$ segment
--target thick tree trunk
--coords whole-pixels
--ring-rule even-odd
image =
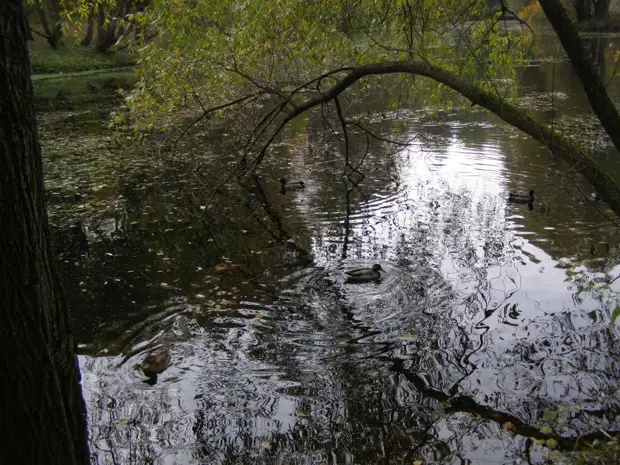
[[[592,18],[591,7],[591,0],[574,0],[573,4],[575,9],[577,20],[578,22],[587,21]]]
[[[93,10],[88,16],[87,29],[86,33],[81,42],[81,45],[85,46],[89,46],[90,45],[92,41],[94,36],[95,20],[95,14]]]
[[[4,429],[0,437],[0,465],[85,465],[89,462],[84,401],[81,394],[80,379],[73,339],[69,331],[67,307],[53,263],[50,235],[45,206],[41,155],[35,119],[29,59],[26,43],[27,29],[22,0],[1,0],[0,5],[0,140],[0,254],[2,261],[0,269],[0,409]]]
[[[582,46],[580,38],[571,21],[566,11],[559,0],[538,0],[571,62],[580,80],[585,93],[593,110],[607,133],[613,142],[620,155],[620,115],[609,97],[600,77],[595,72]]]
[[[115,45],[123,34],[125,29],[119,18],[124,18],[131,6],[131,0],[120,0],[117,6],[115,15],[111,13],[108,21],[106,22],[106,16],[102,6],[100,6],[99,13],[99,22],[97,46],[97,50],[101,52],[105,52],[111,47]]]
[[[610,0],[594,0],[594,17],[599,20],[602,20],[608,18],[609,12]]]
[[[36,0],[36,7],[40,18],[41,24],[44,30],[46,39],[51,47],[55,49],[59,47],[62,43],[62,24],[60,16],[60,4],[56,1],[51,1],[51,13],[49,13],[46,7],[41,0]]]

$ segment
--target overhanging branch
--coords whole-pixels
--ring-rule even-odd
[[[318,106],[332,101],[358,81],[367,76],[406,73],[428,77],[454,90],[473,103],[487,109],[504,121],[527,134],[539,142],[560,159],[575,165],[575,170],[582,174],[587,181],[597,189],[602,199],[606,201],[616,214],[620,215],[620,189],[614,180],[582,149],[576,146],[561,135],[535,119],[529,113],[510,104],[500,97],[479,87],[468,80],[441,68],[427,63],[414,61],[395,61],[397,62],[377,63],[348,69],[337,83],[318,96],[300,103],[283,119],[267,142],[262,147],[255,161],[255,169],[262,161],[268,148],[285,126],[298,116]],[[303,85],[297,89],[307,87]]]

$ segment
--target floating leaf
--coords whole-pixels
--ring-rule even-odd
[[[552,428],[548,425],[543,425],[539,430],[542,434],[547,435],[551,434],[553,432]]]
[[[418,337],[409,333],[403,333],[402,335],[397,337],[397,339],[404,341],[410,342],[414,342],[418,340]]]
[[[617,305],[613,312],[611,319],[611,322],[613,326],[620,315],[620,305]]]
[[[168,287],[169,285],[169,284],[165,282],[161,282],[160,285],[162,287]]]
[[[266,441],[261,441],[259,444],[260,447],[265,449],[270,450],[272,447],[270,442]]]
[[[515,429],[515,427],[513,423],[511,422],[506,422],[502,425],[505,430],[509,430],[510,431]]]
[[[308,417],[308,414],[302,411],[301,411],[299,412],[298,412],[297,416],[302,417]]]
[[[261,319],[264,318],[264,314],[262,313],[258,313],[256,316],[257,319]]]
[[[548,448],[554,449],[556,448],[558,444],[556,440],[552,438],[550,438],[546,440],[546,444]]]
[[[412,465],[423,465],[423,461],[421,460],[414,460],[412,463]]]
[[[370,371],[372,372],[368,372],[367,375],[372,378],[378,378],[380,374],[380,372],[378,371]]]
[[[282,378],[278,375],[276,374],[272,375],[268,378],[272,381],[278,381]]]
[[[558,417],[558,412],[550,410],[545,410],[543,413],[543,419],[547,420],[545,421],[554,422]]]

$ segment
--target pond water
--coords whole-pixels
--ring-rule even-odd
[[[108,130],[105,117],[114,106],[115,85],[108,80],[64,84],[60,101],[39,93],[40,120],[55,246],[78,341],[94,463],[101,464],[380,464],[422,463],[461,464],[542,463],[550,452],[538,442],[551,438],[567,449],[578,434],[593,437],[618,428],[620,330],[610,322],[620,285],[612,281],[620,272],[618,219],[604,204],[591,199],[592,188],[572,176],[571,167],[556,164],[539,145],[479,109],[432,116],[423,108],[386,112],[379,102],[367,102],[358,109],[366,125],[383,138],[390,138],[396,123],[406,121],[411,146],[397,149],[386,142],[353,137],[350,155],[365,176],[358,186],[343,180],[343,146],[317,113],[294,122],[254,178],[229,183],[214,193],[214,187],[238,160],[232,157],[210,162],[214,148],[235,135],[223,132],[186,139],[174,155],[152,143],[139,144]],[[524,104],[564,125],[587,121],[591,114],[566,61],[534,62],[523,74]],[[173,365],[149,385],[136,366],[151,349],[169,344]],[[379,263],[385,269],[381,282],[346,284],[344,270]],[[534,207],[508,203],[508,192],[524,192],[535,189]],[[305,181],[306,188],[281,192],[278,178]],[[608,143],[597,134],[576,135],[603,152]],[[67,89],[79,88],[96,98],[69,98]],[[604,38],[603,53],[613,53],[620,41]],[[615,82],[609,87],[616,102],[620,88]],[[617,169],[610,150],[609,170]]]

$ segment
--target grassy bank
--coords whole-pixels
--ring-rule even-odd
[[[98,53],[91,47],[84,47],[74,42],[72,37],[65,37],[64,45],[58,49],[52,49],[44,38],[36,37],[34,41],[29,41],[30,55],[34,74],[47,74],[68,73],[124,67],[135,64],[136,58],[125,51],[121,51],[110,53]]]

